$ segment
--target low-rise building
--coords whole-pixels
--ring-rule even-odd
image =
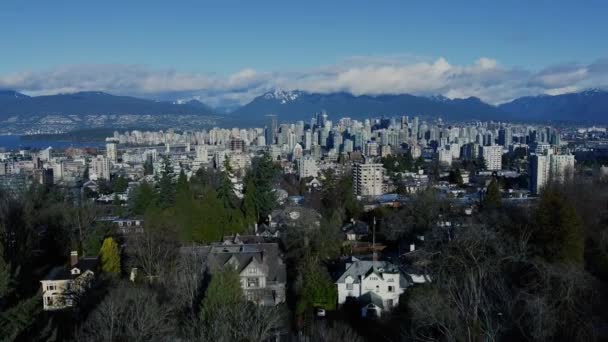
[[[349,297],[357,300],[361,306],[361,313],[362,317],[380,317],[383,312],[389,312],[398,305],[400,296],[409,285],[407,278],[402,273],[396,265],[386,261],[360,260],[352,256],[345,265],[345,269],[336,282],[338,293],[338,305],[345,304]]]
[[[59,310],[75,306],[79,300],[91,285],[94,279],[98,262],[97,258],[79,258],[77,251],[72,251],[70,257],[70,266],[60,266],[53,268],[50,272],[41,282],[43,301],[43,309],[46,311]]]

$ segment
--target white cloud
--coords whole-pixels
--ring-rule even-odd
[[[308,70],[299,70],[280,72],[267,72],[246,68],[230,75],[183,72],[171,69],[155,69],[140,65],[66,65],[42,71],[25,71],[0,76],[0,88],[15,89],[33,95],[64,93],[91,90],[161,99],[196,98],[214,106],[243,104],[266,91],[275,88],[323,93],[341,91],[349,92],[357,95],[402,94],[432,95],[439,94],[452,98],[475,96],[489,103],[501,103],[520,96],[543,94],[559,94],[608,84],[608,59],[588,64],[568,64],[553,66],[537,71],[504,67],[495,59],[482,57],[468,65],[454,65],[444,58],[431,59],[409,55],[393,55],[389,56],[358,56],[350,58],[341,63]]]

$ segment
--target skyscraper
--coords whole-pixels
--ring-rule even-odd
[[[277,120],[277,116],[275,115],[270,114],[265,116],[268,118],[266,129],[265,139],[267,145],[271,145],[275,144],[277,130],[278,128]]]

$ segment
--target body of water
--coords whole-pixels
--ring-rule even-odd
[[[0,135],[0,148],[3,148],[7,150],[28,149],[43,149],[49,147],[49,146],[55,149],[62,149],[72,147],[96,147],[98,148],[104,146],[104,143],[99,141],[91,142],[85,142],[77,141],[79,142],[63,141],[41,140],[28,140],[24,139],[20,136],[14,135],[4,136]]]

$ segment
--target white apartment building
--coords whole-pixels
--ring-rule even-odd
[[[298,160],[298,173],[300,179],[310,177],[318,177],[319,169],[316,160],[315,160],[309,156],[304,157]]]
[[[197,145],[195,146],[196,156],[196,161],[202,163],[208,163],[209,159],[209,157],[208,150],[206,145]]]
[[[530,157],[530,188],[531,192],[538,194],[547,183],[551,180],[558,182],[563,182],[571,171],[574,169],[575,159],[573,155],[561,155],[553,154],[550,149],[541,154],[532,154]]]
[[[107,143],[106,144],[106,157],[111,161],[115,163],[117,162],[117,155],[118,157],[117,150],[117,146],[115,142],[109,142]]]
[[[384,175],[384,169],[382,164],[376,163],[364,163],[358,163],[353,166],[353,186],[356,195],[363,196],[381,196],[385,191],[385,185],[383,181]]]
[[[92,160],[91,165],[91,169],[90,178],[93,180],[103,179],[110,180],[110,159],[109,159],[102,155],[98,155],[95,159]]]
[[[492,171],[498,171],[502,169],[502,157],[503,147],[499,145],[494,145],[490,146],[482,146],[482,154],[485,161],[485,165],[487,170]]]
[[[437,151],[438,153],[438,161],[442,164],[446,165],[451,166],[452,162],[453,155],[452,151],[442,148]]]

